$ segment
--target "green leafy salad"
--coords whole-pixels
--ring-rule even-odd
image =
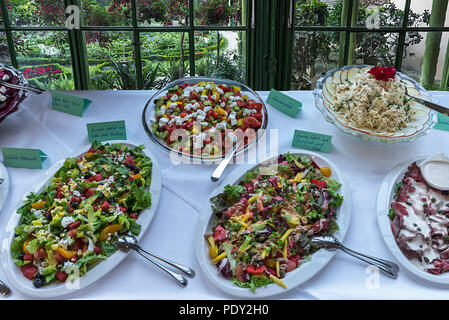
[[[287,153],[279,156],[276,171],[268,174],[267,166],[260,167],[247,172],[243,180],[236,185],[227,185],[222,193],[211,199],[212,207],[216,221],[210,233],[204,235],[209,244],[209,254],[219,273],[224,277],[232,280],[237,286],[248,288],[253,291],[259,287],[274,283],[286,288],[283,278],[310,258],[317,249],[310,241],[313,236],[331,234],[337,230],[337,211],[344,199],[338,192],[341,187],[340,183],[330,177],[332,173],[330,167],[320,167],[308,156],[298,156]]]
[[[95,141],[86,153],[76,158],[67,158],[62,166],[54,175],[47,186],[40,193],[30,193],[23,204],[16,212],[21,215],[10,249],[13,260],[25,277],[32,281],[36,288],[54,282],[65,282],[76,276],[82,276],[92,267],[114,253],[116,249],[111,242],[117,235],[129,233],[139,235],[141,227],[137,221],[140,213],[151,205],[151,195],[147,191],[151,184],[152,160],[143,153],[144,146],[139,146],[133,149],[121,144],[102,144]]]

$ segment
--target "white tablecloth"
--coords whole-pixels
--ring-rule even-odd
[[[72,93],[93,100],[82,118],[51,110],[51,96],[48,92],[40,97],[32,94],[25,101],[20,111],[0,124],[0,146],[32,148],[39,148],[48,155],[47,167],[88,144],[86,123],[106,121],[126,120],[128,140],[146,145],[158,159],[163,174],[163,188],[157,213],[150,227],[142,239],[142,245],[152,251],[193,267],[198,275],[190,281],[188,288],[180,288],[177,283],[136,254],[131,253],[125,261],[109,274],[93,285],[67,297],[75,299],[228,299],[233,298],[218,290],[206,281],[196,261],[193,243],[195,226],[201,208],[216,185],[209,180],[214,166],[173,165],[166,154],[162,153],[148,138],[141,123],[141,113],[151,92],[145,91],[79,91]],[[387,259],[394,260],[380,235],[376,215],[376,200],[379,187],[385,175],[395,164],[420,155],[428,155],[449,150],[449,133],[433,129],[430,134],[414,142],[389,145],[383,143],[367,142],[355,137],[341,133],[337,128],[325,121],[321,114],[314,106],[312,92],[286,92],[292,97],[303,102],[303,109],[294,120],[268,105],[269,119],[268,129],[279,129],[279,149],[289,148],[295,129],[317,132],[333,136],[331,153],[325,155],[339,167],[352,188],[353,211],[351,224],[345,241],[346,245],[356,250]],[[421,282],[402,269],[399,278],[394,280],[380,274],[377,283],[367,265],[339,251],[333,260],[318,274],[299,288],[275,297],[279,299],[449,299],[449,291]],[[27,191],[43,171],[37,170],[8,168],[11,184],[9,196],[0,214],[0,231],[4,228],[9,217]],[[441,104],[449,106],[449,92],[431,92],[435,99]],[[27,299],[27,296],[12,288],[13,292],[9,299]],[[263,99],[267,98],[269,92],[259,92]],[[0,279],[5,280],[4,272],[0,269]],[[233,164],[226,171],[234,169]]]

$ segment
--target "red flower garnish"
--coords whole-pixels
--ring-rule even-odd
[[[395,78],[397,70],[393,67],[377,67],[377,66],[372,68],[367,72],[370,74],[374,75],[375,79],[378,80],[384,81],[388,81]]]

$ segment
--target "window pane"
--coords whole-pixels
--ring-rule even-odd
[[[365,64],[374,65],[391,66],[395,65],[397,45],[398,45],[399,33],[366,32],[356,34],[356,44],[354,54],[356,64]]]
[[[128,26],[132,25],[132,17],[131,0],[117,1],[119,0],[82,0],[82,7],[83,21],[84,25],[95,26]]]
[[[357,16],[357,26],[366,27],[370,29],[377,29],[381,27],[401,27],[403,23],[404,10],[405,2],[401,0],[397,1],[387,1],[365,0],[359,0],[358,7]]]
[[[64,1],[54,0],[37,0],[33,1],[25,0],[16,0],[14,1],[10,1],[8,8],[10,23],[17,26],[64,26],[65,22],[65,10]]]
[[[246,25],[246,13],[248,9],[246,0],[194,0],[195,10],[195,24],[199,25],[224,26],[237,26]]]
[[[338,67],[338,32],[295,32],[294,37],[294,43],[292,67],[292,82],[291,86],[292,90],[312,90],[320,77],[328,71]]]
[[[123,90],[133,90],[137,89],[137,79],[135,70],[131,32],[94,31],[85,32],[87,55],[88,59],[90,83],[88,87],[92,90],[120,89]]]
[[[51,90],[74,90],[73,73],[67,32],[41,31],[31,32],[13,32],[13,35],[19,68],[24,74],[30,83],[32,85]]]
[[[342,1],[332,1],[322,2],[314,0],[297,0],[295,10],[295,21],[296,26],[311,26],[315,25],[322,26],[341,26],[342,5]]]
[[[145,33],[141,34],[141,51],[143,78],[148,80],[145,86],[147,89],[154,88],[160,88],[169,82],[181,78],[190,76],[189,49],[189,37],[187,32],[180,33],[176,32],[156,32],[154,33]]]
[[[195,67],[196,75],[201,76],[207,76],[219,78],[229,79],[244,83],[246,78],[246,67],[245,63],[246,59],[245,36],[245,32],[221,31],[210,31],[208,32],[200,32],[195,35]]]
[[[430,13],[432,8],[433,1],[431,0],[411,0],[411,8],[410,6],[411,11],[422,16],[423,17],[422,21],[420,21],[416,25],[416,26],[423,27],[429,26]],[[449,26],[449,18],[446,11],[446,17],[445,21],[444,26]],[[400,0],[403,1],[405,0]],[[409,26],[411,25],[410,23]]]
[[[403,61],[401,71],[419,82],[421,75],[421,68],[425,51],[426,38],[429,33],[408,32],[406,39],[406,45],[403,54]],[[431,90],[438,90],[442,75],[449,37],[449,33],[444,32],[441,38],[439,55],[438,58],[434,83],[434,87],[428,88]],[[417,43],[415,43],[414,39],[420,39],[422,40]]]
[[[140,25],[151,26],[185,26],[189,25],[189,0],[137,0],[138,18],[138,22]]]
[[[0,32],[0,62],[4,63],[5,64],[11,64],[11,62],[8,47],[6,36],[7,35],[3,32]]]

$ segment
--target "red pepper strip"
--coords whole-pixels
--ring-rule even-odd
[[[314,179],[309,180],[314,184],[318,186],[320,188],[325,188],[327,184],[326,181],[321,181]]]
[[[320,168],[311,158],[312,163],[315,168],[320,169]]]
[[[250,265],[246,267],[246,272],[253,275],[259,275],[265,272],[265,266],[255,267]]]

